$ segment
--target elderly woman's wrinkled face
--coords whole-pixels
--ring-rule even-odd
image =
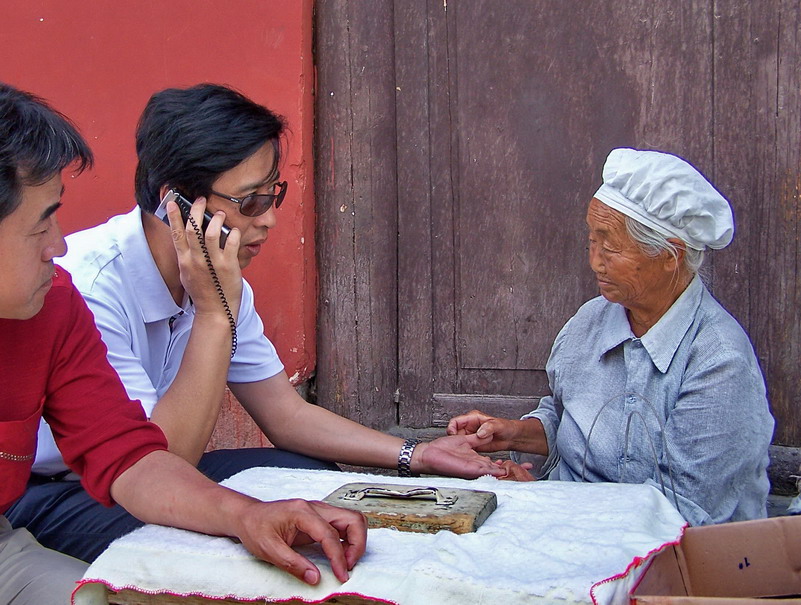
[[[625,224],[625,216],[594,198],[589,205],[586,219],[589,230],[589,264],[596,276],[600,292],[608,301],[621,304],[628,309],[658,307],[661,303],[670,280],[670,273],[666,271],[666,264],[663,255],[653,258],[646,256],[628,234]]]

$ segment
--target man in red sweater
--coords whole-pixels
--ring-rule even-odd
[[[138,402],[131,402],[106,357],[106,351],[91,314],[65,271],[52,262],[67,250],[55,216],[63,193],[62,171],[75,166],[77,174],[92,164],[91,151],[69,121],[39,98],[0,83],[0,604],[67,603],[85,564],[40,546],[25,529],[12,530],[2,513],[24,492],[34,456],[39,418],[44,417],[52,429],[65,460],[92,496],[107,505],[117,502],[143,521],[238,538],[253,554],[314,585],[320,580],[319,569],[290,547],[294,545],[319,541],[337,578],[343,581],[365,550],[366,526],[362,515],[316,502],[296,500],[263,503],[222,487],[202,476],[193,466],[169,452],[161,429],[147,421]],[[179,259],[187,258],[186,251],[198,244],[186,232],[175,204],[168,209]],[[201,269],[186,262],[179,267],[187,279],[197,279]]]

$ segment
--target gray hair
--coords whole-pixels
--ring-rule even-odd
[[[667,239],[668,238],[626,215],[625,222],[628,234],[635,241],[646,256],[654,258],[666,250],[674,259],[678,259],[678,247]],[[684,268],[693,275],[698,273],[704,260],[704,251],[695,249],[685,246],[684,263]]]

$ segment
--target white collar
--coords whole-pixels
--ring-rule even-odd
[[[705,288],[697,274],[684,291],[663,316],[646,333],[640,340],[657,368],[662,373],[666,372],[683,338],[694,320]],[[630,327],[625,308],[621,304],[609,303],[609,308],[602,318],[600,352],[601,356],[625,341],[637,339]]]

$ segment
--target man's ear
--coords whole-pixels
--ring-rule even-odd
[[[164,197],[166,194],[171,188],[169,185],[165,184],[163,185],[162,185],[159,191],[159,199],[160,201],[164,199]]]

